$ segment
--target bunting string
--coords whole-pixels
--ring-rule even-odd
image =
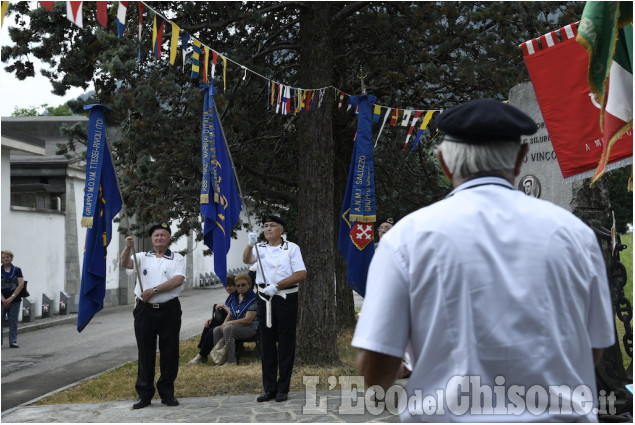
[[[175,23],[143,1],[138,1],[139,14],[138,31],[139,44],[138,61],[142,59],[142,41],[143,15],[145,10],[154,15],[152,22],[152,56],[160,61],[163,41],[162,37],[165,26],[169,25],[171,29],[169,56],[169,64],[173,66],[176,60],[179,40],[180,38],[183,60],[182,66],[184,73],[189,46],[191,43],[191,79],[197,79],[202,76],[203,82],[214,81],[219,56],[222,61],[223,69],[223,90],[226,91],[226,75],[228,62],[243,69],[243,80],[247,79],[247,72],[267,81],[266,99],[267,109],[283,115],[293,115],[313,110],[322,106],[325,90],[334,90],[338,111],[346,104],[346,112],[352,109],[348,100],[352,95],[331,85],[317,88],[305,88],[293,87],[269,78],[226,56],[221,54],[184,31]],[[402,151],[406,149],[418,119],[424,116],[416,135],[412,150],[416,148],[422,135],[426,131],[432,117],[442,110],[407,109],[375,104],[371,106],[372,122],[379,123],[383,111],[384,117],[375,142],[375,147],[387,122],[391,126],[405,127],[409,129]],[[126,23],[126,13],[132,2],[119,0],[116,18],[118,38],[123,36]],[[83,27],[81,1],[67,1],[67,18],[78,26]],[[97,15],[98,21],[103,27],[107,27],[106,2],[98,2]],[[54,10],[52,1],[39,1],[40,5],[50,11]],[[359,115],[359,106],[355,106],[354,113]]]

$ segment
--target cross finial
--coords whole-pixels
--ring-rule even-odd
[[[360,72],[358,76],[361,82],[361,88],[362,94],[366,94],[366,90],[364,80],[367,76],[367,75],[363,74],[363,68],[361,64],[360,66]]]

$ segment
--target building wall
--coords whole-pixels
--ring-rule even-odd
[[[80,225],[84,194],[85,170],[71,163],[66,169],[66,212],[31,210],[17,207],[11,208],[11,183],[10,150],[3,147],[1,167],[2,189],[1,199],[2,249],[9,249],[15,253],[15,264],[23,269],[25,279],[29,281],[30,302],[34,304],[32,312],[34,317],[41,317],[42,293],[52,299],[51,314],[59,313],[60,291],[70,296],[69,312],[77,312],[86,232]],[[126,274],[119,264],[120,254],[124,247],[125,235],[119,233],[119,223],[113,223],[113,236],[107,251],[106,294],[103,307],[134,303],[134,277]],[[65,140],[59,135],[59,126],[65,117],[16,117],[3,118],[1,124],[46,140],[46,157],[54,156],[55,143]],[[172,251],[186,251],[186,288],[191,288],[198,284],[200,274],[214,273],[213,256],[204,256],[203,252],[208,249],[202,241],[196,242],[192,236],[181,238],[172,244]],[[237,239],[232,239],[227,261],[228,271],[243,268],[242,253],[247,243],[247,231],[241,231]],[[136,242],[137,252],[152,249],[149,237]],[[13,158],[22,158],[30,153],[13,150]],[[74,117],[75,121],[85,123],[85,117]]]

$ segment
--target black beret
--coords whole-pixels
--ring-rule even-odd
[[[378,225],[380,225],[385,222],[390,224],[393,225],[394,225],[396,221],[394,218],[390,217],[388,218],[380,218],[377,222]]]
[[[453,142],[472,144],[478,144],[492,142],[503,142],[520,141],[520,136],[534,134],[537,130],[536,123],[526,114],[513,106],[494,99],[478,99],[444,110],[436,119],[436,126],[446,134],[445,140]]]
[[[263,224],[267,222],[275,222],[282,225],[284,227],[286,227],[286,225],[284,221],[278,216],[272,215],[267,215],[263,217],[262,222]]]
[[[165,223],[160,223],[162,224],[156,224],[152,226],[149,230],[148,235],[149,236],[151,237],[154,231],[158,229],[162,229],[167,231],[167,232],[171,234],[171,230],[169,225]]]

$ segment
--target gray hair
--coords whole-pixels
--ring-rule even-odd
[[[522,146],[517,141],[511,142],[501,142],[477,144],[470,144],[453,142],[445,140],[437,147],[437,152],[441,152],[444,161],[453,178],[459,180],[463,180],[471,176],[490,172],[503,173],[513,176],[517,156]]]

